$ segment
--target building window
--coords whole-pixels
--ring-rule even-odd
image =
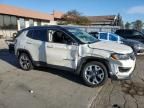
[[[4,24],[3,23],[3,15],[0,15],[0,29],[2,29]]]
[[[0,28],[3,29],[17,29],[17,18],[14,16],[4,15],[0,15]]]
[[[29,21],[29,26],[34,26],[34,22],[31,18]]]
[[[15,16],[11,16],[11,29],[17,29],[17,18]]]
[[[11,20],[10,16],[6,15],[4,15],[4,24],[3,28],[6,29],[10,29],[11,21]]]
[[[25,20],[22,18],[20,18],[19,21],[20,25],[20,29],[24,29],[25,27]]]
[[[41,26],[41,21],[39,19],[37,22],[37,26]]]

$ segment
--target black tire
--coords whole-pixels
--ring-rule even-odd
[[[24,70],[27,71],[28,71],[34,68],[33,67],[32,61],[27,53],[21,53],[18,58],[20,67]],[[24,59],[25,59],[25,60],[24,61]]]
[[[92,61],[92,62],[87,63],[83,68],[81,72],[81,75],[83,82],[84,80],[84,84],[90,87],[95,87],[103,85],[107,80],[108,78],[108,72],[105,66],[106,65],[104,65],[101,63],[96,61]],[[100,77],[97,75],[100,74],[104,77],[101,78],[102,80],[101,79],[99,83],[97,83],[98,79],[100,79]],[[92,69],[94,71],[90,71],[87,69],[91,66],[95,66],[93,67],[91,67],[95,69],[94,70]],[[86,75],[87,72],[88,74],[88,71],[90,75],[91,73],[91,78],[90,76],[89,81]],[[95,81],[96,79],[95,84],[91,82],[90,84],[90,77],[92,81],[93,77]],[[96,66],[99,66],[97,68],[101,69],[102,70],[97,70],[96,72],[95,67]]]

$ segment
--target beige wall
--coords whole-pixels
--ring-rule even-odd
[[[14,35],[12,34],[17,32],[17,30],[16,30],[0,30],[0,35],[4,38],[10,38]]]
[[[35,20],[34,22],[34,26],[37,26],[37,22]]]
[[[26,28],[29,27],[29,20],[26,20],[25,22],[25,26]]]
[[[55,21],[52,21],[48,22],[41,22],[41,24],[42,26],[47,25],[57,25],[57,22]]]
[[[48,25],[57,25],[57,21],[49,21],[51,22],[45,21],[41,21],[41,26]],[[26,28],[29,27],[29,19],[26,19],[25,22],[25,26]],[[20,29],[20,20],[17,20],[18,28],[19,31]],[[37,26],[37,22],[38,21],[34,20],[34,26]]]
[[[12,34],[17,32],[17,30],[0,30],[0,36],[4,37],[5,38],[9,38],[13,36],[14,35]],[[41,24],[42,26],[47,25],[57,25],[57,22],[56,21],[52,21],[48,22],[44,21],[46,22],[41,22]],[[29,19],[25,20],[25,26],[28,27],[29,27]],[[20,22],[21,21],[17,20],[18,28],[19,31],[20,29]],[[37,26],[37,21],[34,21],[34,26]]]

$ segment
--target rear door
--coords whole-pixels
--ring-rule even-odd
[[[46,62],[46,56],[45,47],[45,43],[47,40],[47,30],[45,29],[33,29],[35,30],[31,30],[27,31],[27,36],[25,49],[27,49],[30,53],[34,61]]]

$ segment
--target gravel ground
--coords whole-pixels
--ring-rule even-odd
[[[144,108],[144,64],[143,66],[144,60],[144,56],[138,56],[137,59],[136,64],[136,68],[131,79],[132,80],[118,81],[113,81],[109,80],[105,85],[98,95],[96,99],[92,102],[91,108],[112,108],[112,106],[116,106],[113,108]]]
[[[7,46],[4,41],[5,40],[0,40],[0,108],[56,108],[110,108],[144,108],[144,65],[143,67],[144,56],[137,57],[136,68],[134,72],[131,80],[119,81],[112,81],[109,79],[107,83],[103,86],[96,88],[90,88],[83,85],[78,77],[74,75],[64,71],[53,69],[49,69],[41,68],[33,70],[29,72],[24,71],[20,69],[16,59],[14,55],[8,53]]]
[[[0,108],[86,108],[90,106],[92,101],[96,98],[96,97],[102,88],[103,86],[95,88],[89,88],[82,84],[82,82],[78,76],[71,74],[66,71],[58,70],[54,69],[40,68],[30,71],[24,71],[20,69],[16,59],[14,55],[8,53],[7,45],[5,44],[4,40],[0,40]]]

